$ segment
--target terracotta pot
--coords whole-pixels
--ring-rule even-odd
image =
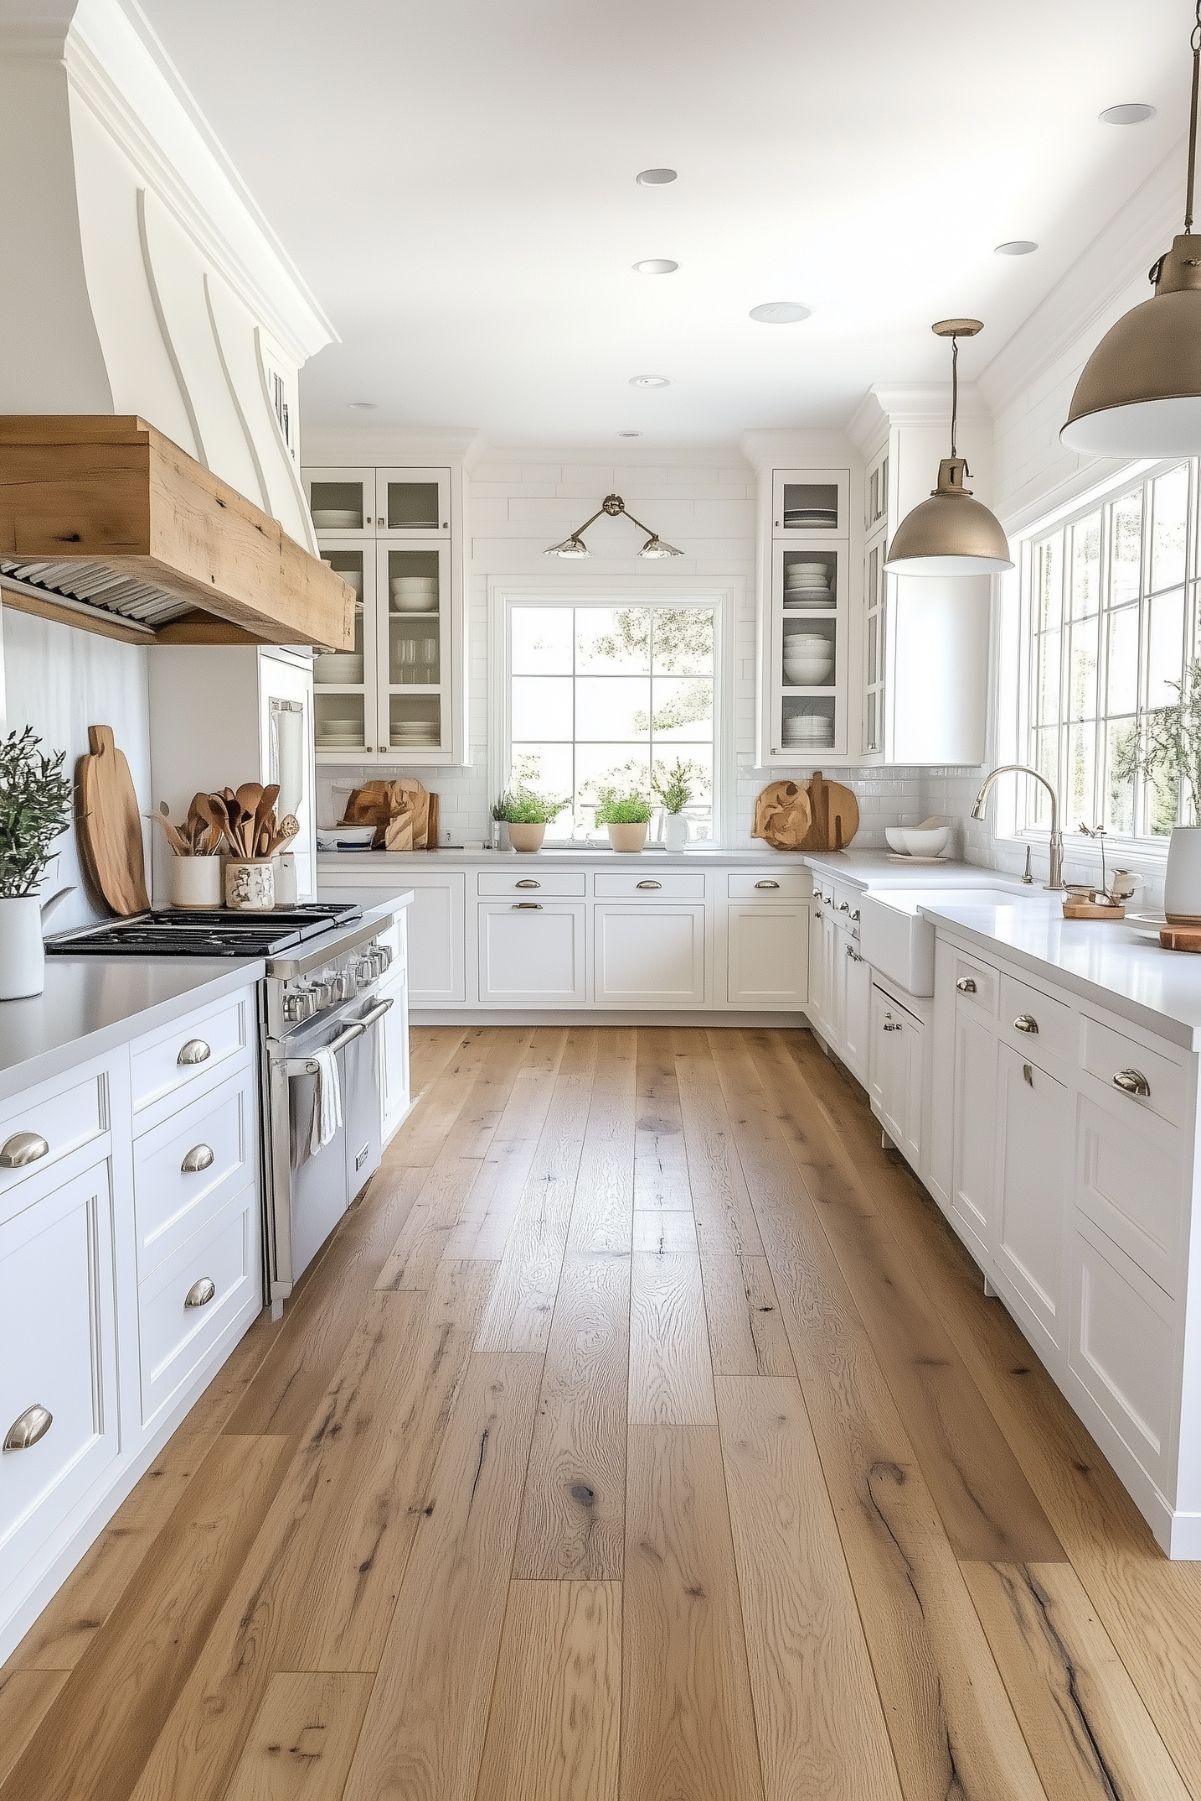
[[[607,829],[611,846],[614,851],[622,853],[637,853],[643,849],[647,838],[649,821],[633,824],[608,824]]]
[[[517,852],[537,852],[542,848],[547,828],[545,823],[510,823],[508,825],[508,835],[511,848]]]

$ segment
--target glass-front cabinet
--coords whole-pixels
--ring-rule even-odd
[[[835,469],[777,470],[773,472],[772,499],[773,507],[772,536],[797,537],[808,541],[845,539],[849,533],[849,471]]]
[[[849,667],[848,629],[850,577],[849,471],[843,470],[775,469],[771,476],[772,522],[766,602],[762,757],[770,763],[812,764],[847,752]]]
[[[393,766],[466,762],[461,531],[453,508],[454,484],[451,469],[391,468],[372,470],[310,470],[305,478],[318,529],[319,554],[351,584],[358,598],[354,650],[316,655],[314,662],[316,753],[324,762],[383,763]],[[320,524],[321,518],[351,519],[368,521],[368,525],[344,524],[336,532]]]

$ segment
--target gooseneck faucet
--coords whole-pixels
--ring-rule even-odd
[[[1028,765],[1012,764],[997,767],[988,774],[980,789],[970,816],[976,820],[982,819],[988,795],[998,777],[1007,773],[1018,773],[1030,776],[1045,787],[1050,797],[1051,811],[1049,849],[1049,879],[1045,887],[1051,891],[1063,891],[1063,840],[1059,825],[1059,803],[1055,788],[1039,771]]]

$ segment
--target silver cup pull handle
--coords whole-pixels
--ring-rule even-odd
[[[4,1437],[2,1449],[6,1452],[32,1448],[47,1434],[53,1422],[53,1415],[50,1410],[41,1404],[35,1403],[28,1408],[13,1421]]]
[[[26,1131],[17,1133],[8,1138],[0,1148],[0,1169],[20,1169],[28,1166],[48,1155],[49,1147],[47,1140],[36,1133]]]
[[[977,992],[977,985],[974,979],[969,977],[961,977],[956,980],[955,986],[958,992],[965,994],[973,994]]]
[[[662,882],[652,879],[639,880],[636,885],[639,890],[658,890],[662,888]]]
[[[1038,1022],[1033,1016],[1024,1013],[1018,1015],[1013,1022],[1015,1030],[1026,1035],[1038,1035],[1039,1029]]]
[[[180,1066],[190,1066],[199,1064],[208,1060],[211,1055],[211,1047],[207,1042],[198,1038],[187,1040],[178,1053],[177,1062]]]
[[[201,1277],[188,1290],[184,1299],[184,1307],[190,1309],[204,1307],[212,1301],[216,1294],[215,1284],[210,1277]]]
[[[763,879],[758,881],[754,884],[757,890],[778,890],[780,885],[779,882],[773,879]]]
[[[181,1173],[200,1173],[211,1167],[215,1159],[213,1149],[206,1144],[200,1143],[190,1149],[182,1160]]]
[[[1151,1089],[1148,1079],[1141,1072],[1133,1068],[1124,1068],[1112,1076],[1112,1084],[1122,1092],[1135,1097],[1146,1099],[1150,1097]]]

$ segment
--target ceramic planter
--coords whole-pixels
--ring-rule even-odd
[[[665,848],[670,852],[683,851],[689,840],[689,822],[685,814],[668,812],[664,819],[664,838]]]
[[[274,860],[275,864],[274,886],[276,906],[294,906],[298,899],[298,885],[294,852],[279,852]]]
[[[611,846],[614,851],[624,853],[636,853],[642,850],[646,842],[648,831],[648,821],[634,824],[608,824],[607,829]]]
[[[1178,825],[1171,834],[1165,875],[1164,910],[1167,920],[1181,923],[1201,920],[1201,826],[1183,827]]]
[[[43,926],[57,905],[73,889],[64,887],[43,904],[37,896],[0,897],[0,1001],[41,995],[45,984],[45,959],[43,941]]]
[[[223,904],[221,858],[215,855],[207,856],[174,856],[170,866],[169,900],[173,907],[189,909],[217,909]]]
[[[507,827],[510,846],[516,852],[536,852],[542,849],[547,827],[545,823],[519,823],[509,822]]]
[[[272,910],[275,904],[274,875],[274,859],[239,860],[230,858],[225,867],[225,900],[228,907],[235,910],[266,911]]]

